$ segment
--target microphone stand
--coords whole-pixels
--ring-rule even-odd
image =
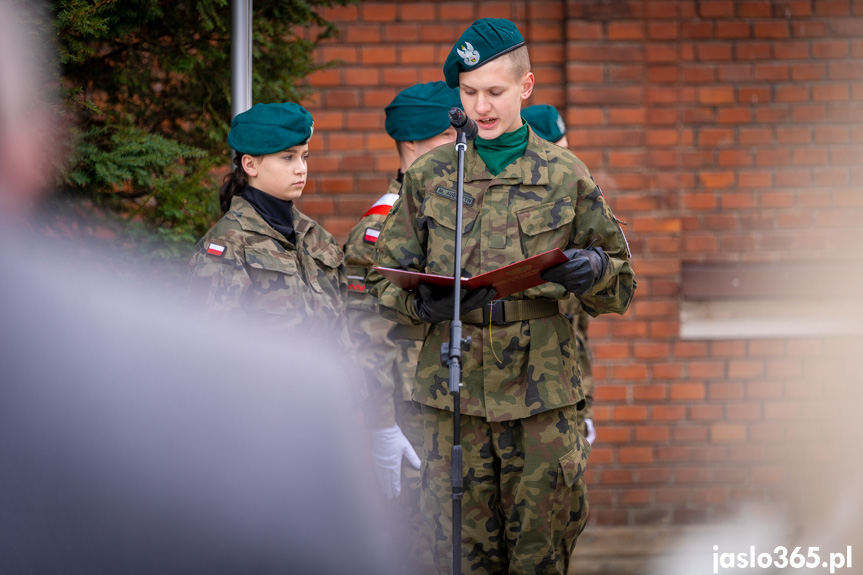
[[[460,320],[461,262],[463,223],[464,173],[464,154],[466,150],[468,137],[463,125],[458,127],[455,148],[457,152],[457,183],[456,210],[454,291],[453,317],[450,328],[450,340],[441,346],[441,359],[449,368],[449,391],[453,398],[453,446],[451,452],[452,528],[452,575],[461,575],[461,506],[463,495],[463,461],[460,434],[460,406],[461,360],[462,349],[468,350],[470,346],[470,338],[462,339],[462,324]]]

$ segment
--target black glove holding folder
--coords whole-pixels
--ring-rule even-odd
[[[417,317],[427,323],[437,323],[445,321],[451,321],[453,317],[454,291],[452,287],[440,287],[425,283],[420,283],[415,293],[414,308]],[[492,287],[481,287],[471,290],[461,287],[460,308],[461,314],[482,307],[494,299],[496,292]]]
[[[577,295],[582,295],[592,288],[604,275],[609,259],[600,247],[591,247],[586,249],[569,249],[564,252],[569,261],[550,268],[541,274],[543,280],[560,284],[567,290]]]

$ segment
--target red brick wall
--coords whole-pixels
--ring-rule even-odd
[[[800,457],[816,457],[820,416],[847,391],[840,357],[851,345],[838,339],[683,340],[678,336],[682,262],[758,262],[840,257],[851,252],[863,199],[863,0],[800,0],[746,1],[585,0],[529,2],[427,1],[370,2],[329,10],[325,15],[342,29],[342,38],[319,49],[319,60],[341,59],[342,63],[308,79],[317,92],[309,107],[315,118],[310,183],[300,205],[342,240],[357,218],[383,191],[399,165],[394,145],[384,131],[384,107],[404,86],[441,79],[441,64],[451,44],[476,17],[507,17],[517,23],[527,40],[538,85],[529,103],[550,103],[565,113],[572,150],[587,163],[619,218],[624,219],[640,287],[627,316],[597,319],[591,326],[597,384],[595,413],[600,437],[591,455],[589,474],[592,521],[601,524],[681,523],[715,520],[743,499],[767,499],[775,485],[801,479],[809,470]],[[823,376],[826,387],[812,385]]]

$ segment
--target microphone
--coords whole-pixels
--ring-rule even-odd
[[[457,107],[452,107],[449,112],[449,116],[451,124],[456,130],[464,135],[466,141],[472,140],[477,137],[478,132],[478,128],[475,122],[467,116],[467,114],[461,109]]]

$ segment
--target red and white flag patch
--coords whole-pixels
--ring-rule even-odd
[[[375,244],[380,234],[380,231],[372,228],[366,228],[364,236],[364,241],[368,243]]]
[[[225,246],[210,242],[207,249],[207,254],[212,255],[219,257],[223,256],[227,246]]]

